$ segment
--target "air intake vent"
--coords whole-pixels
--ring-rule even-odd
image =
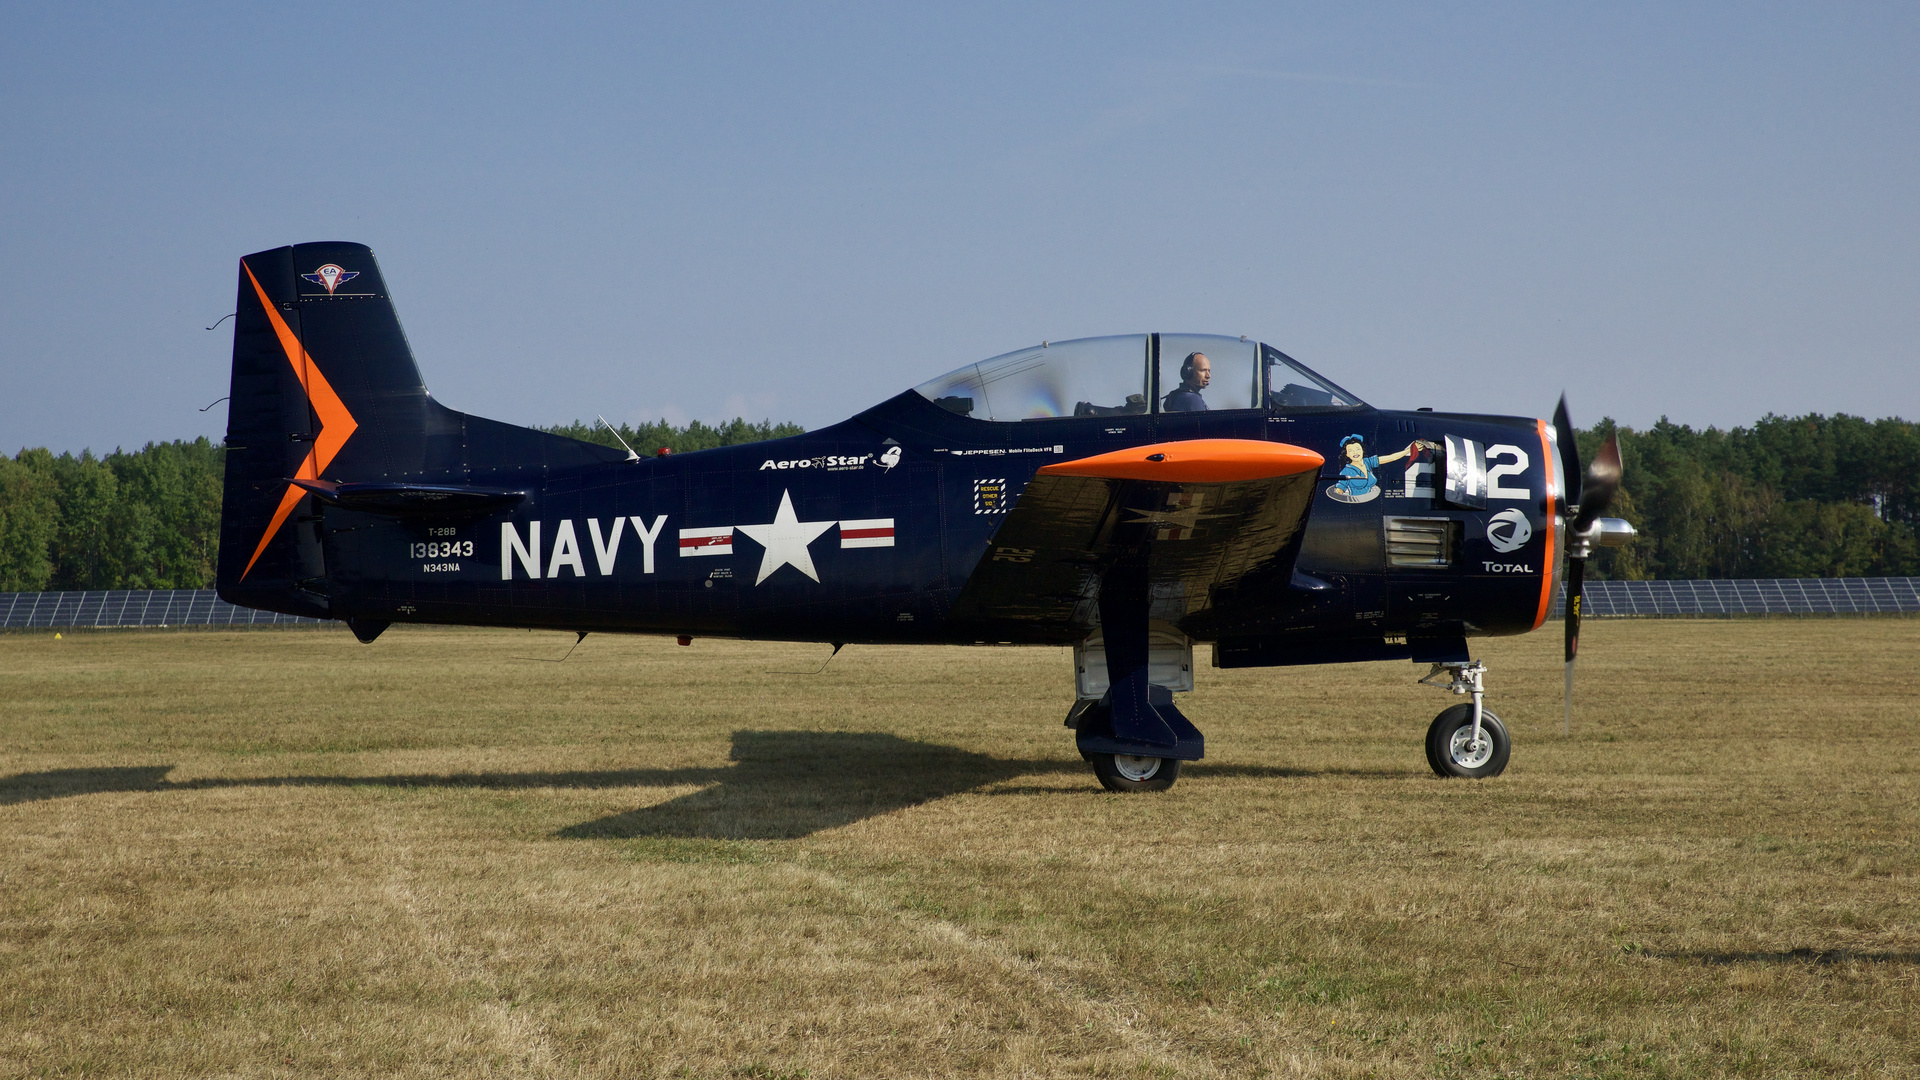
[[[1384,518],[1385,544],[1389,565],[1396,567],[1447,567],[1453,564],[1457,547],[1456,534],[1459,529],[1458,523],[1448,518],[1418,517],[1389,517]]]

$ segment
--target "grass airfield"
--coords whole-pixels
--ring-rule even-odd
[[[1420,748],[1427,721],[1455,698],[1415,685],[1412,664],[1201,672],[1183,707],[1208,736],[1209,756],[1162,795],[1104,794],[1060,725],[1072,694],[1067,650],[851,648],[814,676],[827,647],[591,636],[562,664],[572,635],[396,628],[368,647],[341,631],[140,632],[0,637],[0,1076],[1593,1076],[1920,1076],[1920,619],[1588,622],[1573,734],[1560,734],[1558,632],[1483,643],[1491,699],[1516,739],[1507,775],[1481,783],[1433,778]]]

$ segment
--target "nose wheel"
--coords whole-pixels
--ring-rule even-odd
[[[1511,747],[1510,739],[1502,722],[1492,712],[1482,709],[1477,735],[1471,705],[1461,704],[1446,709],[1436,717],[1429,729],[1426,741],[1427,758],[1434,772],[1443,777],[1482,778],[1500,775],[1507,763]]]
[[[1470,694],[1473,700],[1443,710],[1430,725],[1426,740],[1426,753],[1431,768],[1440,777],[1485,778],[1499,775],[1506,768],[1511,748],[1511,740],[1501,720],[1483,707],[1485,663],[1475,662],[1437,663],[1421,683],[1458,694]],[[1444,672],[1453,675],[1448,685],[1433,681]]]

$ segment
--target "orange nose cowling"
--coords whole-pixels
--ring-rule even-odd
[[[1043,466],[1038,474],[1189,483],[1215,483],[1265,479],[1319,470],[1326,459],[1314,451],[1288,444],[1238,439],[1198,439],[1146,445]]]

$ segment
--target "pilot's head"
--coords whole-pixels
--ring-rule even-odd
[[[1181,365],[1180,376],[1183,383],[1201,390],[1210,384],[1210,362],[1204,353],[1195,352],[1188,355]]]

